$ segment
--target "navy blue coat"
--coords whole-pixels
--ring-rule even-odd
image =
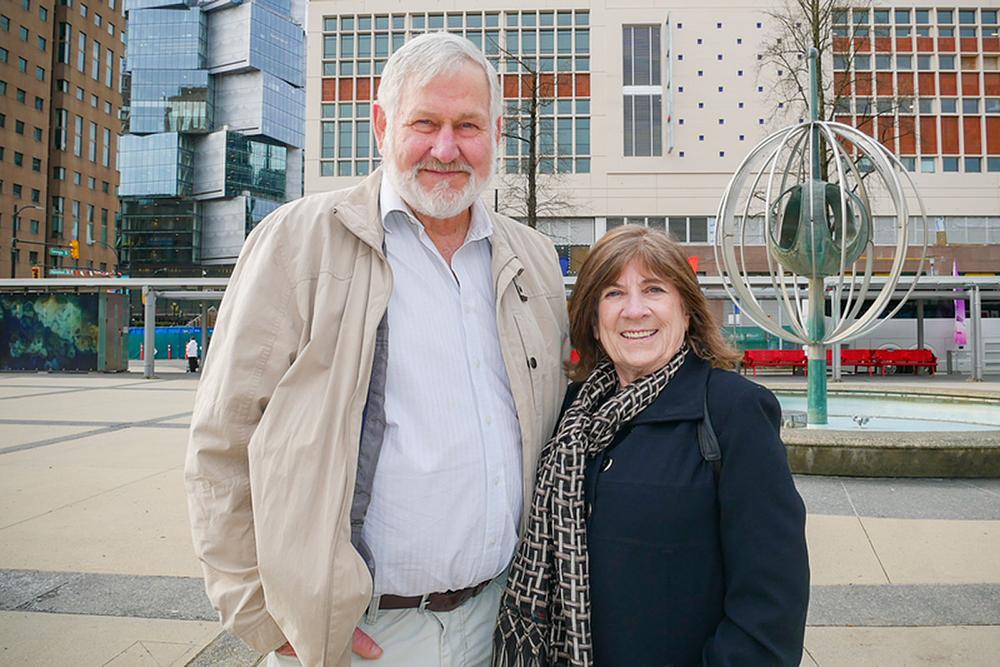
[[[589,461],[586,473],[593,642],[598,667],[686,665],[800,665],[809,591],[809,573],[804,529],[805,508],[792,480],[780,436],[780,407],[772,392],[732,372],[713,369],[692,354],[654,403],[621,429],[613,443],[602,455]],[[696,429],[703,416],[707,379],[709,413],[723,452],[719,478],[700,453]]]

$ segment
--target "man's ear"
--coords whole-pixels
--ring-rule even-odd
[[[384,142],[384,138],[387,126],[387,118],[385,110],[381,107],[379,103],[375,102],[372,108],[374,124],[374,131],[377,143],[380,153],[382,153]]]

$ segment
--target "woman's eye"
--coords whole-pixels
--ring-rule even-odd
[[[621,295],[621,291],[619,290],[607,290],[609,291],[605,292],[603,298],[611,298],[616,297]]]

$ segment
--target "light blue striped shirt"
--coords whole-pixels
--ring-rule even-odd
[[[416,595],[460,589],[494,577],[508,565],[517,543],[522,501],[520,430],[497,331],[495,290],[491,270],[492,223],[481,201],[474,204],[466,241],[453,255],[450,269],[425,230],[385,177],[379,192],[387,255],[395,280],[388,308],[389,342],[385,406],[387,425],[364,529],[364,540],[373,549],[376,594]]]

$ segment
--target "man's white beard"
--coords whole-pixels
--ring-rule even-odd
[[[496,169],[495,153],[492,149],[489,160],[490,171],[485,179],[480,179],[469,164],[461,160],[445,163],[432,158],[420,162],[405,173],[398,168],[393,149],[392,131],[390,128],[385,134],[383,150],[383,171],[402,199],[417,213],[437,219],[451,218],[458,215],[472,206],[492,179]],[[418,175],[421,169],[431,169],[437,171],[451,171],[468,173],[468,179],[464,188],[454,190],[445,179],[438,183],[428,192],[418,181]]]

